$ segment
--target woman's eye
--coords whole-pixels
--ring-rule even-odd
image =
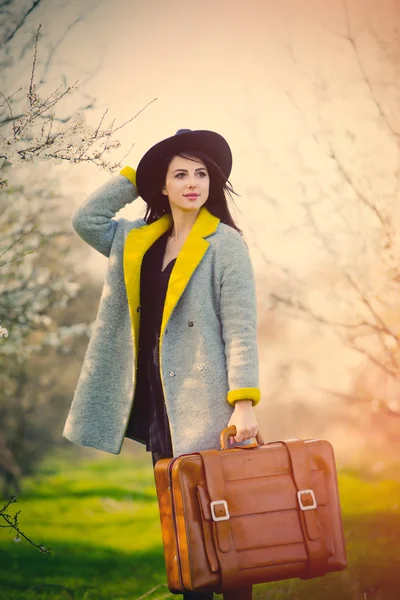
[[[180,175],[185,175],[185,173],[179,173],[175,176],[178,177],[182,176]],[[205,176],[206,176],[206,172],[199,172],[200,175]]]

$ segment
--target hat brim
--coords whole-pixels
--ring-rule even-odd
[[[138,165],[136,172],[136,185],[139,195],[148,203],[154,191],[154,171],[166,155],[193,150],[198,150],[206,154],[217,163],[228,180],[232,167],[232,154],[229,145],[223,136],[215,132],[207,130],[194,130],[169,137],[151,147],[143,156]]]

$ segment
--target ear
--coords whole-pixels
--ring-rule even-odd
[[[164,195],[168,195],[166,189],[165,185],[162,190],[162,192]]]

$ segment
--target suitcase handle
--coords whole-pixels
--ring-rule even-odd
[[[237,433],[235,424],[230,426],[223,429],[220,435],[220,445],[222,451],[228,449],[228,439],[230,436],[234,437]],[[244,446],[240,446],[240,449],[249,449],[257,447],[264,444],[264,441],[259,431],[258,431],[256,435],[255,442]],[[250,438],[253,439],[255,438]]]

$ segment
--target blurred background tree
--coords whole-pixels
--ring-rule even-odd
[[[398,200],[400,181],[400,136],[399,31],[394,20],[392,30],[383,30],[384,20],[375,22],[365,14],[363,21],[355,9],[356,4],[346,1],[340,4],[343,19],[336,28],[328,19],[321,24],[327,36],[341,40],[344,59],[338,58],[332,78],[327,79],[318,68],[309,69],[297,54],[294,43],[287,48],[295,73],[299,71],[307,84],[297,90],[290,82],[280,81],[280,87],[289,105],[304,128],[304,137],[299,136],[291,149],[291,157],[301,173],[289,211],[285,212],[287,205],[265,189],[253,185],[252,194],[263,202],[262,218],[278,230],[277,223],[283,223],[288,246],[304,239],[313,244],[318,261],[317,267],[304,278],[286,263],[290,250],[278,257],[267,256],[253,231],[252,241],[265,260],[269,289],[269,310],[288,327],[288,320],[303,321],[310,330],[317,329],[322,336],[333,333],[348,358],[350,350],[354,357],[351,381],[345,392],[341,381],[315,386],[315,391],[327,400],[326,404],[340,400],[344,423],[352,418],[362,428],[367,420],[372,426],[362,430],[372,437],[400,441],[398,430],[400,413],[400,320],[399,311],[400,271],[400,214]],[[234,118],[250,132],[264,169],[285,168],[273,163],[274,154],[260,135],[255,111],[249,103],[246,119],[233,110]],[[304,369],[314,370],[312,360],[303,363]],[[325,356],[327,364],[335,359],[332,353]],[[399,5],[392,3],[393,10],[399,15]],[[293,361],[288,368],[287,377],[294,366]],[[320,172],[328,173],[329,177],[321,178]]]
[[[46,83],[46,76],[57,48],[49,45],[45,59],[37,60],[41,25],[22,48],[20,57],[13,56],[9,49],[11,42],[23,28],[29,28],[29,17],[41,2],[36,0],[30,3],[6,2],[0,8],[0,263],[0,474],[3,478],[3,494],[21,491],[21,477],[32,472],[37,464],[54,445],[62,443],[62,420],[73,395],[72,382],[76,380],[98,305],[99,285],[80,269],[78,254],[82,247],[70,224],[70,217],[65,209],[69,199],[62,194],[57,180],[37,166],[49,160],[52,164],[91,162],[112,174],[117,173],[124,158],[117,162],[108,161],[103,155],[120,147],[120,141],[113,139],[115,132],[133,119],[117,127],[103,125],[104,114],[97,128],[92,128],[86,123],[84,113],[94,107],[94,100],[85,101],[72,115],[56,116],[57,105],[64,96],[77,91],[76,83],[69,87],[64,76],[62,85],[46,98],[40,97],[40,88]],[[32,69],[29,83],[17,90],[13,87],[19,58],[29,51],[32,55]],[[93,7],[82,7],[82,11],[67,28],[65,36]],[[76,323],[76,314],[81,322]]]

